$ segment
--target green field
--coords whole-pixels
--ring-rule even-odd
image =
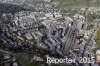
[[[100,30],[98,31],[97,32],[95,36],[95,40],[97,45],[96,44],[96,48],[92,49],[92,50],[95,54],[96,50],[100,49]]]
[[[100,30],[98,31],[97,32],[95,38],[97,44],[100,48]]]

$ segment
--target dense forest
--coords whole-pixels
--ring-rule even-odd
[[[8,4],[4,4],[0,3],[0,13],[13,13],[18,12],[24,10],[29,10],[27,9],[26,9],[17,5]]]

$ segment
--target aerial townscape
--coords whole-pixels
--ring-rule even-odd
[[[0,0],[0,66],[100,66],[100,0]]]

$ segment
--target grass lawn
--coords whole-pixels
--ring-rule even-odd
[[[28,64],[29,64],[28,54],[22,53],[23,54],[18,54],[15,56],[23,66],[27,65]]]
[[[33,64],[28,64],[30,65],[25,65],[28,66],[36,66]]]
[[[100,49],[100,30],[98,31],[97,32],[95,36],[95,40],[97,45],[95,46],[97,47],[92,49],[92,50],[95,54],[96,50]]]
[[[97,32],[95,38],[96,42],[98,45],[99,47],[100,45],[100,30],[98,31]]]

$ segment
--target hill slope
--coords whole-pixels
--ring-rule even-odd
[[[28,10],[24,8],[16,5],[8,4],[4,4],[0,3],[0,13],[13,13],[23,10]]]

